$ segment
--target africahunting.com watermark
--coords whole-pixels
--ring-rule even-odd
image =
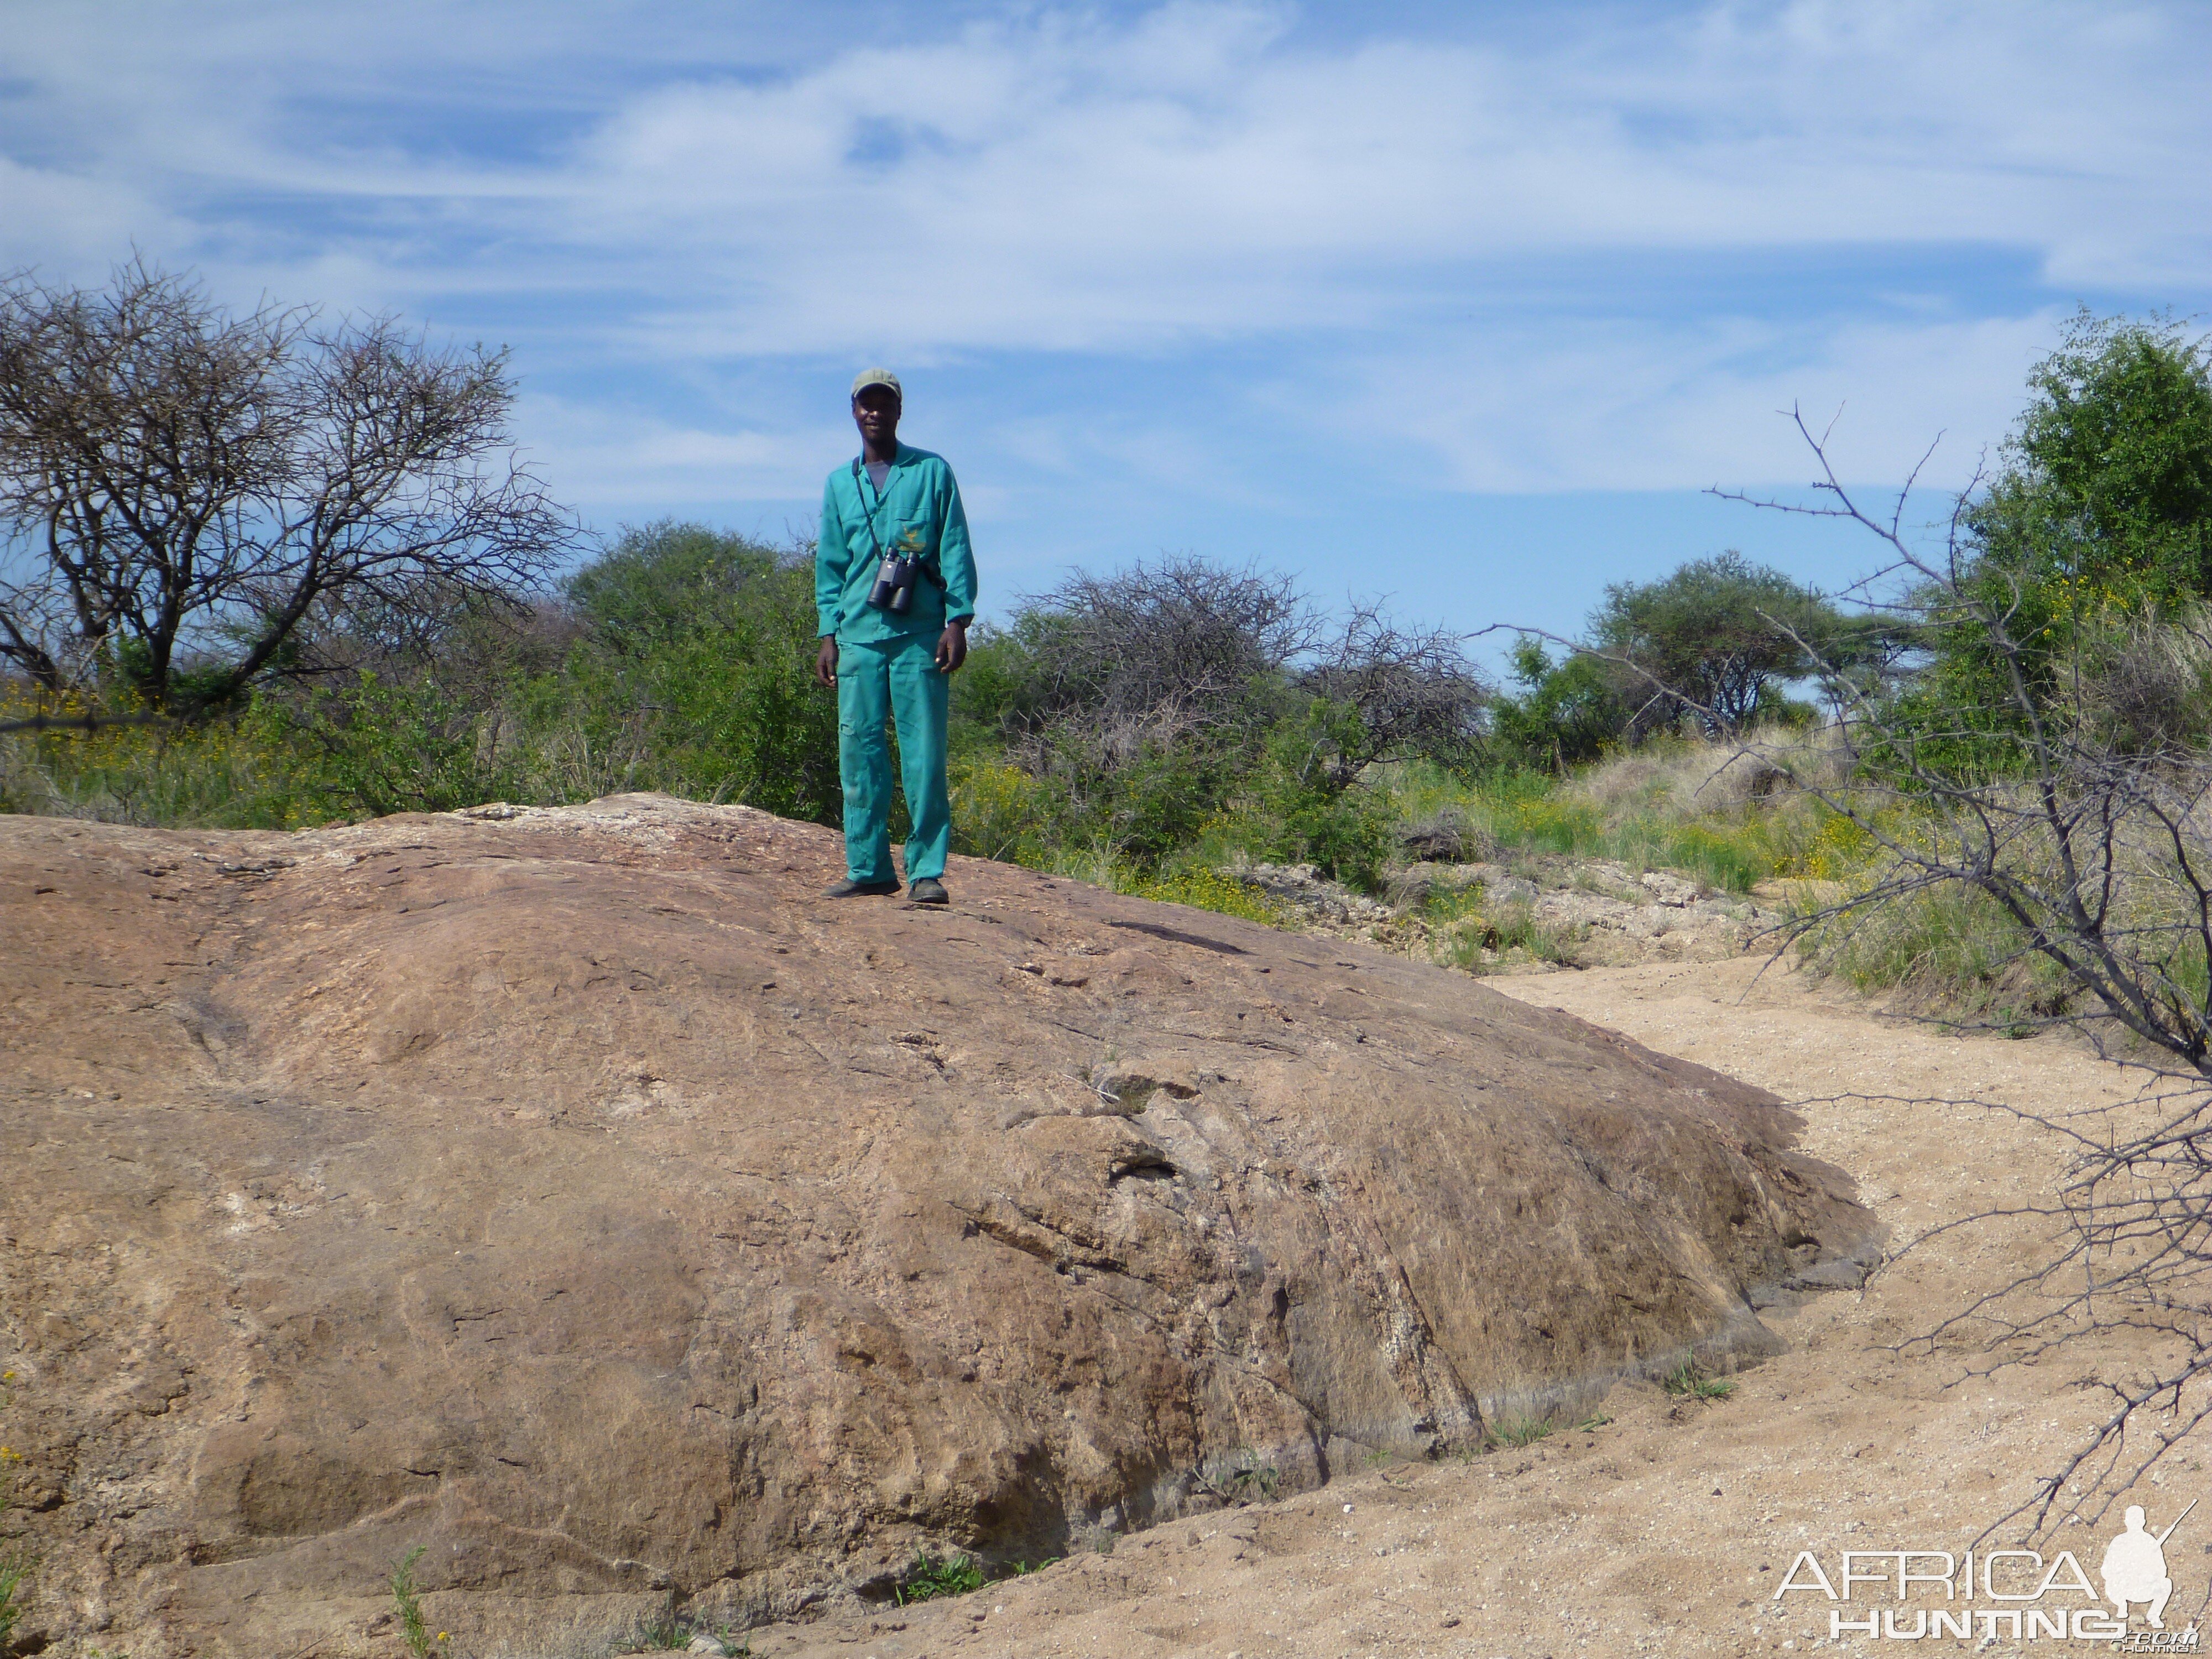
[[[1908,1641],[1944,1637],[2018,1642],[2048,1639],[2115,1643],[2123,1652],[2196,1654],[2203,1650],[2195,1623],[2172,1630],[2164,1617],[2175,1589],[2165,1559],[2165,1544],[2195,1506],[2194,1501],[2162,1530],[2153,1532],[2142,1506],[2126,1508],[2123,1529],[2108,1542],[2098,1560],[2096,1583],[2070,1549],[2051,1555],[2024,1548],[1948,1551],[1905,1548],[1845,1551],[1825,1559],[1812,1549],[1799,1552],[1774,1594],[1785,1609],[1804,1595],[1824,1599],[1829,1605],[1829,1637]]]

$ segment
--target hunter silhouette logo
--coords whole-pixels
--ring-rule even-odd
[[[2108,1542],[2099,1563],[2101,1595],[2072,1550],[2061,1550],[2050,1558],[2024,1547],[1954,1553],[1925,1548],[1844,1551],[1832,1576],[1814,1551],[1800,1551],[1774,1594],[1778,1604],[1794,1593],[1812,1593],[1839,1605],[1830,1608],[1830,1639],[1853,1634],[1880,1639],[1916,1640],[1943,1636],[2033,1641],[2039,1638],[2119,1643],[2126,1652],[2197,1653],[2201,1638],[2193,1622],[2179,1632],[2167,1632],[2163,1616],[2175,1588],[2165,1559],[2165,1545],[2197,1504],[2194,1499],[2162,1530],[2152,1532],[2142,1505],[2125,1509],[2123,1529]],[[2148,1629],[2130,1631],[2137,1608]]]
[[[2124,1516],[2124,1530],[2107,1546],[2100,1570],[2106,1597],[2114,1606],[2120,1620],[2127,1620],[2131,1602],[2148,1602],[2148,1621],[2153,1629],[2164,1630],[2162,1614],[2173,1588],[2164,1559],[2163,1544],[2195,1506],[2194,1499],[2165,1530],[2154,1535],[2146,1532],[2146,1511],[2140,1506],[2128,1506]]]

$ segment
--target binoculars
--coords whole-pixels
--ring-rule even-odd
[[[887,554],[883,558],[876,581],[868,597],[867,604],[898,615],[908,611],[922,562],[920,556],[909,554]]]

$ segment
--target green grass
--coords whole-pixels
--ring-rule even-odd
[[[1735,1386],[1732,1382],[1715,1376],[1694,1360],[1686,1360],[1682,1364],[1660,1379],[1662,1389],[1670,1395],[1713,1401],[1724,1401],[1733,1394]]]
[[[1536,773],[1500,773],[1470,782],[1416,766],[1391,769],[1386,779],[1401,823],[1449,811],[1494,845],[1500,859],[1547,855],[1618,861],[1633,872],[1656,868],[1680,871],[1720,890],[1741,893],[1775,878],[1817,884],[1790,901],[1810,909],[1867,890],[1882,866],[1882,846],[1869,829],[1802,792],[1751,799],[1709,787],[1722,751],[1680,742],[1617,756],[1566,778]],[[1867,994],[1901,991],[1925,1013],[2024,1036],[2041,1030],[2079,1000],[2065,973],[2031,951],[2022,929],[1985,896],[1957,884],[1901,896],[1814,927],[1797,947],[1810,965]],[[1496,971],[1504,957],[1572,965],[1580,941],[1576,930],[1545,924],[1522,902],[1493,906],[1460,892],[1434,894],[1423,907],[1440,944],[1439,958],[1472,972]],[[1911,845],[1935,832],[1911,800],[1869,799],[1865,807],[1882,836]],[[2183,994],[2202,990],[2208,967],[2182,940],[2165,969]]]
[[[1498,772],[1470,782],[1418,765],[1389,769],[1386,774],[1401,822],[1412,822],[1449,809],[1503,851],[1616,860],[1638,872],[1659,868],[1684,871],[1720,890],[1743,893],[1768,877],[1793,872],[1831,813],[1808,797],[1705,805],[1682,780],[1700,769],[1689,763],[1707,752],[1692,745],[1661,745],[1635,756],[1604,762],[1568,780],[1538,771]],[[1653,772],[1647,783],[1615,786],[1607,778],[1635,765]]]
[[[1849,915],[1826,927],[1813,940],[1826,968],[1863,992],[1919,981],[1959,987],[1992,981],[2017,959],[2025,942],[2015,922],[1986,896],[1960,885],[1932,888],[1885,904],[1877,913]]]
[[[74,817],[139,824],[289,829],[307,820],[300,811],[293,757],[242,721],[221,721],[200,727],[173,729],[150,726],[113,726],[93,731],[0,735],[0,811]],[[15,702],[0,695],[0,719],[19,711]]]
[[[558,720],[479,764],[466,732],[434,732],[434,696],[374,686],[356,696],[346,744],[331,750],[332,731],[267,706],[191,730],[145,726],[0,737],[0,809],[150,824],[290,829],[362,815],[370,773],[416,779],[398,793],[410,805],[441,806],[490,795],[550,803],[584,798],[611,779],[562,770]],[[1571,776],[1504,770],[1471,779],[1417,763],[1373,768],[1355,787],[1358,811],[1406,826],[1449,811],[1493,858],[1560,856],[1679,871],[1735,893],[1774,876],[1840,884],[1826,899],[1866,884],[1881,850],[1865,830],[1801,793],[1752,799],[1706,787],[1724,751],[1665,742],[1610,758]],[[2076,996],[2062,971],[2028,951],[2020,928],[1981,895],[1954,886],[1905,897],[1820,927],[1801,946],[1810,963],[1866,994],[1903,989],[1924,1012],[2026,1036],[2071,1006]],[[957,830],[963,848],[1130,893],[1283,927],[1297,924],[1285,907],[1221,871],[1253,816],[1215,813],[1166,855],[1140,865],[1074,836],[1088,820],[1069,818],[1044,785],[996,756],[963,756],[954,766]],[[1434,889],[1421,903],[1438,960],[1478,974],[1522,961],[1573,965],[1583,930],[1543,921],[1528,903],[1494,902],[1474,886]],[[1886,833],[1909,841],[1921,831],[1911,803],[1893,800],[1877,814]],[[2169,967],[2182,989],[2200,988],[2207,965],[2181,951]],[[664,769],[636,781],[684,786]]]
[[[1499,959],[1517,950],[1531,959],[1571,966],[1575,960],[1575,950],[1586,935],[1581,927],[1559,926],[1542,921],[1528,903],[1516,902],[1502,905],[1496,911],[1479,912],[1455,925],[1447,936],[1444,957],[1454,965],[1471,973],[1492,972],[1505,964]]]
[[[0,1655],[12,1651],[12,1634],[23,1615],[26,1587],[36,1563],[33,1557],[19,1553],[0,1553]],[[9,1446],[0,1445],[0,1509],[5,1509],[12,1498],[16,1470],[25,1461],[22,1455]],[[11,1404],[17,1375],[11,1370],[0,1373],[0,1407]]]
[[[1865,994],[1901,990],[1929,1012],[1947,1019],[1987,1025],[2013,1036],[2032,1036],[2068,1007],[2078,993],[2063,969],[2031,949],[2025,931],[1988,896],[1960,884],[1908,894],[1827,921],[1808,933],[1798,948],[1814,967]]]
[[[694,1626],[678,1614],[677,1591],[670,1588],[663,1607],[639,1626],[631,1636],[631,1646],[642,1651],[678,1651],[687,1648],[694,1634]]]
[[[895,1601],[901,1606],[972,1592],[982,1587],[987,1579],[980,1565],[971,1557],[963,1554],[941,1559],[927,1553],[918,1547],[914,1559],[894,1588]]]
[[[1421,901],[1421,915],[1432,929],[1441,933],[1460,921],[1481,914],[1484,894],[1480,884],[1472,884],[1459,887],[1437,886],[1431,890]]]
[[[1530,1416],[1503,1417],[1489,1431],[1491,1439],[1498,1445],[1510,1448],[1524,1448],[1547,1437],[1556,1431],[1558,1425],[1547,1418]]]
[[[23,1598],[33,1563],[28,1559],[19,1555],[0,1559],[0,1652],[11,1651],[13,1633],[25,1610]]]

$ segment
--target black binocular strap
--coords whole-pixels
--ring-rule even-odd
[[[864,507],[864,515],[869,529],[878,566],[881,565],[884,557],[874,525],[872,514],[884,504],[886,496],[882,490],[876,490],[876,508],[868,507],[866,495],[861,492],[862,466],[861,458],[856,456],[851,464],[857,498]],[[917,569],[942,592],[950,592],[945,580],[934,568],[933,562],[917,561]]]

